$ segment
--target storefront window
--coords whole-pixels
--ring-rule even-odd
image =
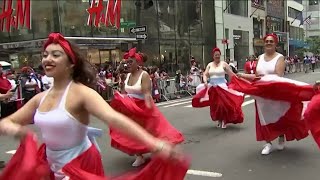
[[[235,61],[237,61],[238,67],[244,67],[245,62],[246,58],[249,54],[249,33],[248,31],[234,30],[233,29],[234,47],[234,53]]]
[[[228,11],[228,13],[241,16],[247,17],[248,15],[248,1],[236,0],[227,0],[227,6],[229,6]]]
[[[90,7],[90,3],[86,0],[60,0],[58,1],[59,5],[59,9],[61,29],[62,33],[66,36],[92,36],[91,33],[91,26],[88,26],[87,23],[88,14],[86,10]]]

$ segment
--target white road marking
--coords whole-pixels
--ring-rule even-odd
[[[8,154],[15,154],[16,152],[16,150],[11,150],[6,152]]]
[[[187,171],[187,174],[199,176],[212,177],[222,177],[222,174],[217,172],[202,171],[196,170],[191,170],[191,169]]]

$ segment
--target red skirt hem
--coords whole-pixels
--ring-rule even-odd
[[[129,117],[146,130],[154,136],[158,138],[166,141],[173,144],[178,144],[184,141],[182,133],[172,126],[159,110],[153,103],[152,109],[148,109],[145,104],[145,101],[140,99],[130,98],[126,96],[122,96],[116,93],[115,96],[110,105],[117,111]],[[150,149],[142,143],[111,127],[110,126],[111,146],[127,154],[132,155],[142,154],[149,153]]]
[[[301,120],[301,114],[303,106],[302,103],[293,103],[290,108],[283,117],[282,117],[275,123],[270,124],[266,125],[261,125],[259,117],[257,110],[256,110],[256,137],[257,141],[265,141],[270,142],[274,140],[280,136],[284,134],[286,141],[300,140],[306,138],[308,135],[308,131],[305,125],[305,124],[304,120]],[[257,109],[257,105],[255,103],[256,109]]]
[[[208,89],[206,88],[202,90],[193,97],[192,102],[192,106],[198,108],[210,106],[210,114],[212,121],[223,121],[227,124],[236,124],[243,123],[244,119],[244,116],[242,110],[242,104],[244,100],[244,96],[239,96],[241,95],[234,94],[218,86],[213,86]],[[201,101],[204,97],[205,99],[206,94],[208,94],[209,98],[208,100],[202,101]]]

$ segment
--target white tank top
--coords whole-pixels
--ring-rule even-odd
[[[225,71],[223,67],[223,63],[221,61],[218,67],[214,67],[213,62],[212,62],[210,63],[209,64],[210,68],[209,69],[209,73],[208,71],[210,78],[225,78]]]
[[[269,61],[265,61],[265,54],[262,54],[259,59],[258,62],[258,64],[256,68],[257,74],[261,75],[274,74],[275,74],[275,70],[278,59],[282,56],[284,55],[278,53],[278,55],[273,58],[273,59]]]
[[[132,86],[128,85],[129,78],[131,77],[131,73],[128,73],[125,81],[125,91],[126,91],[128,95],[139,95],[139,96],[143,94],[142,91],[142,87],[141,85],[142,81],[142,77],[144,73],[147,73],[144,71],[143,70],[139,77],[136,83],[133,85]]]
[[[46,147],[52,150],[64,150],[72,148],[81,144],[87,139],[87,135],[88,127],[80,122],[72,115],[65,109],[66,99],[72,80],[68,85],[64,92],[62,97],[57,107],[47,112],[42,112],[37,109],[34,118],[34,124],[40,128],[43,140],[46,145]],[[51,89],[50,88],[42,98],[40,102],[40,106],[44,100]]]

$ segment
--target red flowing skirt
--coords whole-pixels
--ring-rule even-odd
[[[241,107],[244,100],[244,94],[225,88],[218,86],[213,86],[202,89],[203,88],[199,87],[204,85],[200,85],[196,88],[203,90],[199,90],[192,100],[192,106],[196,108],[206,107],[209,106],[210,108],[210,116],[213,121],[224,121],[226,124],[230,123],[235,124],[242,123],[244,119],[242,109]]]
[[[114,98],[111,102],[111,106],[117,111],[129,117],[146,130],[154,136],[161,139],[173,144],[177,144],[183,142],[184,138],[180,131],[173,127],[154,104],[152,108],[150,109],[147,108],[144,100],[133,98],[123,95],[119,93],[115,93]],[[149,148],[140,142],[134,139],[111,127],[110,126],[111,146],[121,151],[130,155],[142,154],[150,152]]]
[[[155,157],[144,167],[141,170],[127,173],[123,175],[111,178],[105,177],[101,158],[101,156],[93,144],[89,149],[64,166],[62,170],[71,180],[104,180],[108,179],[115,180],[147,180],[151,179],[156,180],[183,180],[190,164],[189,159],[185,158],[180,161],[165,160],[159,157]],[[42,145],[38,150],[37,143],[32,134],[28,134],[26,138],[21,143],[18,149],[0,175],[0,180],[42,180],[46,179],[50,180],[54,180],[54,175],[50,169],[46,158],[45,145]]]
[[[304,119],[307,125],[307,126],[311,133],[316,143],[317,143],[320,149],[320,94],[318,94],[313,97],[308,105],[306,110],[304,114]]]
[[[267,75],[260,80],[255,82],[251,82],[235,77],[233,77],[231,81],[232,87],[236,90],[255,97],[256,101],[255,108],[256,106],[256,136],[258,141],[271,141],[282,135],[284,135],[287,141],[300,140],[308,136],[308,131],[302,116],[305,105],[304,101],[309,101],[314,94],[313,87],[308,84],[272,75]]]

